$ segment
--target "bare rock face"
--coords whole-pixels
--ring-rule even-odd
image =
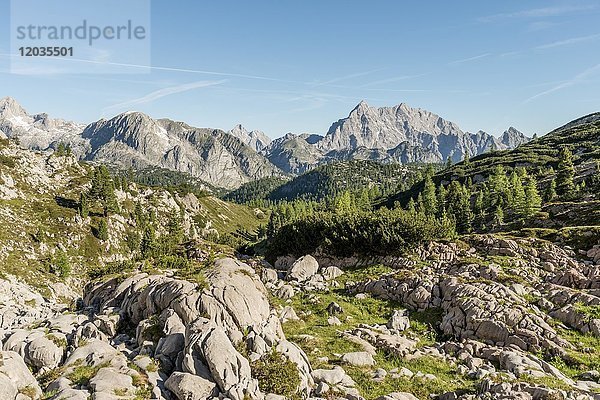
[[[328,160],[325,157],[324,152],[301,136],[289,133],[274,140],[260,152],[267,157],[269,161],[286,173],[297,174],[301,174],[315,167],[321,163]]]
[[[511,127],[503,133],[500,139],[501,143],[508,148],[511,149],[515,148],[532,140],[524,135],[524,134],[513,127]]]
[[[236,137],[246,144],[252,148],[257,152],[259,152],[266,148],[271,142],[271,139],[263,132],[254,130],[252,131],[247,131],[240,123],[228,132],[228,133]]]
[[[350,112],[349,116],[332,124],[324,138],[316,143],[317,147],[329,156],[335,157],[392,160],[404,163],[413,162],[442,162],[450,158],[455,161],[461,161],[466,154],[475,155],[487,151],[493,146],[500,149],[511,148],[528,140],[512,127],[505,134],[502,141],[482,131],[475,134],[465,133],[454,123],[426,110],[411,107],[404,103],[393,107],[374,108],[362,101]]]
[[[392,330],[403,331],[410,327],[410,323],[407,311],[405,310],[394,310],[394,311],[388,322],[387,327]]]

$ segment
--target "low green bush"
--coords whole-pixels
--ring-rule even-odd
[[[274,350],[261,358],[255,361],[251,364],[252,376],[257,379],[261,390],[266,393],[271,393],[284,396],[285,398],[294,400],[301,398],[298,392],[300,381],[299,373],[295,364],[281,354]]]
[[[369,211],[346,213],[319,212],[297,220],[281,227],[270,240],[267,249],[267,256],[271,259],[281,255],[291,254],[297,257],[314,252],[319,247],[333,255],[342,256],[350,256],[356,254],[398,254],[411,247],[424,241],[451,238],[455,236],[455,224],[452,220],[445,218],[438,218],[419,212],[413,212],[400,209],[389,210],[384,208],[376,211]]]

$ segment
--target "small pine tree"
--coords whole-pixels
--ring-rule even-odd
[[[485,215],[484,198],[483,191],[480,190],[476,193],[473,205],[474,224],[477,229],[483,229],[485,222]]]
[[[89,215],[89,202],[87,194],[83,193],[80,194],[79,207],[79,215],[83,218],[87,218]]]
[[[504,213],[502,207],[499,205],[495,207],[494,218],[493,222],[494,226],[498,227],[502,225],[504,221]]]
[[[140,250],[143,257],[147,258],[152,256],[156,247],[155,237],[155,233],[154,229],[151,225],[147,225],[144,230],[140,246]]]
[[[342,194],[336,197],[334,202],[335,206],[335,211],[339,213],[346,213],[354,211],[356,209],[355,205],[353,201],[353,197],[349,191],[343,191]]]
[[[497,165],[488,180],[489,197],[488,198],[489,207],[503,206],[508,203],[510,203],[511,194],[509,181],[506,175],[506,171],[502,165]]]
[[[115,190],[113,182],[109,179],[104,185],[102,189],[102,200],[104,211],[104,215],[107,216],[111,213],[115,213],[119,211],[118,202],[115,194]]]
[[[557,193],[562,197],[567,199],[571,197],[575,194],[574,173],[573,157],[569,148],[563,147],[560,152],[559,157],[559,162],[558,164],[556,181],[557,187]]]
[[[65,278],[69,276],[71,272],[71,267],[68,256],[65,252],[61,250],[57,250],[55,254],[51,257],[50,264],[50,272],[62,278]]]
[[[440,218],[442,214],[445,214],[446,210],[446,190],[443,184],[440,184],[437,189],[437,194],[436,192],[437,200],[436,200],[438,211],[438,215]]]
[[[108,229],[108,225],[105,218],[101,218],[99,223],[98,226],[98,236],[97,234],[98,239],[104,241],[108,240],[109,236]]]
[[[98,201],[102,206],[105,217],[112,213],[118,212],[118,204],[116,196],[114,183],[107,168],[103,165],[96,168],[93,173],[92,180],[92,186],[88,193],[89,200]]]
[[[541,208],[542,200],[538,192],[536,179],[533,177],[529,177],[527,180],[524,191],[525,193],[525,201],[524,216],[529,219],[539,212]]]
[[[596,163],[593,175],[592,174],[591,182],[590,186],[597,192],[600,191],[600,160],[597,160]]]
[[[184,232],[182,224],[182,220],[181,216],[177,213],[173,213],[169,219],[167,226],[167,230],[168,234],[166,239],[166,243],[167,247],[166,251],[170,253],[174,251],[177,246],[183,242],[184,238]]]
[[[72,154],[72,150],[70,145],[61,142],[61,143],[58,144],[55,155],[56,154],[58,156],[69,156]]]
[[[471,231],[472,227],[473,216],[470,203],[470,193],[457,181],[453,181],[449,186],[447,194],[447,201],[448,207],[447,211],[449,215],[453,216],[456,223],[456,227],[459,233],[467,233]]]
[[[438,208],[436,192],[436,188],[431,177],[428,174],[425,180],[425,184],[422,197],[424,210],[427,215],[436,215],[438,212]]]
[[[547,203],[555,200],[557,196],[556,189],[557,185],[556,184],[556,180],[553,178],[550,182],[544,193],[544,203]]]
[[[146,213],[144,211],[140,202],[136,202],[136,203],[134,207],[134,218],[136,222],[136,226],[139,228],[145,227],[146,223],[148,222]]]
[[[524,216],[525,211],[525,192],[522,181],[521,175],[517,171],[513,171],[510,177],[510,187],[511,193],[509,206],[510,206],[515,214],[520,217]]]
[[[407,205],[407,211],[412,214],[416,213],[416,206],[415,202],[413,198],[410,198],[410,199]]]

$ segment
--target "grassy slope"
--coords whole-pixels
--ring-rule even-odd
[[[385,324],[395,309],[403,307],[393,302],[370,298],[360,300],[345,293],[344,289],[332,289],[324,293],[302,293],[295,295],[290,303],[274,298],[273,302],[281,306],[290,305],[297,311],[301,310],[309,315],[303,316],[301,321],[290,321],[283,325],[286,336],[300,345],[307,354],[314,368],[331,368],[331,364],[338,364],[340,354],[356,351],[363,351],[360,346],[343,338],[339,333],[353,328],[360,324]],[[428,399],[430,394],[460,389],[471,390],[474,386],[475,381],[467,380],[457,375],[456,367],[444,361],[428,356],[413,360],[409,360],[379,350],[375,356],[376,363],[374,367],[356,367],[344,365],[344,369],[355,381],[361,393],[367,400],[371,400],[396,391],[411,392],[421,399]],[[439,333],[434,327],[442,319],[435,309],[425,312],[411,314],[411,328],[406,334],[419,340],[418,346],[432,345]],[[436,375],[438,379],[430,380],[404,377],[392,378],[390,373],[382,382],[372,381],[372,374],[375,369],[382,368],[387,371],[403,367],[407,368],[415,373],[419,371]],[[345,282],[362,280],[368,277],[375,277],[386,272],[391,272],[390,268],[379,265],[348,272],[337,280],[343,286]],[[327,322],[328,315],[324,308],[332,301],[337,302],[345,312],[339,317],[342,322],[342,326],[330,326]],[[329,363],[320,362],[319,357],[328,357]]]
[[[211,226],[221,234],[232,233],[240,230],[244,230],[250,232],[254,231],[261,225],[265,225],[268,221],[268,216],[261,211],[243,205],[227,202],[215,197],[207,196],[199,199],[202,208],[198,215],[198,220],[207,220],[211,221]]]

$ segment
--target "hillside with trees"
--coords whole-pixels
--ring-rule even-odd
[[[402,190],[408,189],[414,183],[422,179],[422,172],[426,165],[405,165],[365,160],[335,162],[320,166],[288,181],[275,178],[268,178],[245,184],[225,196],[226,199],[242,203],[254,203],[262,201],[268,203],[301,199],[313,201],[322,201],[333,198],[345,191],[361,196],[363,191],[368,191],[371,198],[376,198]]]

